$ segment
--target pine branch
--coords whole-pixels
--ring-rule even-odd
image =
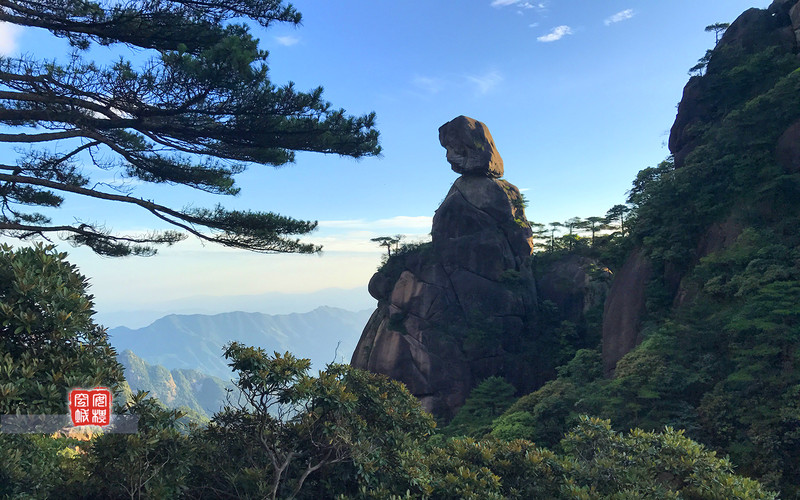
[[[32,150],[20,153],[15,165],[0,166],[2,221],[20,233],[72,232],[71,242],[84,243],[104,254],[123,254],[132,250],[124,244],[138,244],[90,225],[52,226],[45,215],[17,213],[12,205],[61,206],[59,191],[135,205],[176,227],[207,241],[263,252],[320,252],[320,247],[287,237],[312,231],[317,223],[300,221],[268,212],[230,212],[219,207],[209,210],[175,210],[152,201],[103,191],[78,169],[82,161],[152,183],[180,184],[211,193],[233,195],[240,191],[233,179],[249,163],[278,166],[293,162],[295,151],[311,151],[355,157],[380,154],[374,114],[353,117],[322,99],[322,87],[299,93],[291,83],[277,88],[269,79],[266,56],[247,26],[237,20],[246,17],[266,27],[275,22],[300,23],[300,14],[281,0],[155,0],[148,2],[73,0],[0,0],[0,21],[47,29],[76,48],[65,63],[38,60],[31,56],[0,59],[0,123],[17,129],[0,133],[0,142],[20,144],[53,143],[53,153]],[[154,49],[159,52],[138,68],[124,59],[104,67],[84,58],[92,43]],[[58,151],[66,145],[70,150],[65,154]]]
[[[35,185],[109,201],[115,201],[138,206],[146,210],[160,219],[184,230],[203,240],[222,244],[226,246],[261,252],[286,252],[317,253],[321,251],[321,247],[311,244],[300,243],[299,240],[287,240],[280,234],[305,234],[316,228],[316,223],[299,221],[269,213],[257,213],[227,212],[219,207],[214,211],[203,209],[197,209],[192,212],[181,212],[153,202],[125,195],[114,194],[33,177],[4,174],[0,173],[0,181]],[[56,229],[40,226],[26,226],[5,222],[6,227],[0,226],[0,229],[28,231],[33,232],[71,231],[86,236],[85,227],[83,232],[71,229],[73,226],[60,226]],[[216,236],[205,234],[195,226],[205,227],[223,233]],[[108,235],[109,240],[127,240],[116,236]],[[154,242],[149,239],[140,242]]]

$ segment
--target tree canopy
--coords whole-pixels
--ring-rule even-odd
[[[57,252],[51,247],[35,246],[14,251],[8,245],[0,245],[0,414],[30,414],[67,413],[67,394],[70,388],[104,386],[116,391],[122,390],[123,368],[116,360],[114,351],[109,344],[106,330],[94,322],[92,296],[87,293],[88,281],[75,267],[65,260],[66,254]]]
[[[156,253],[153,245],[175,243],[190,234],[226,246],[264,252],[318,252],[321,247],[292,238],[312,231],[317,224],[267,212],[225,210],[221,205],[211,208],[175,208],[136,196],[130,186],[137,181],[186,186],[213,194],[235,195],[240,191],[233,178],[251,163],[278,166],[293,162],[296,150],[332,153],[357,158],[380,153],[374,113],[353,117],[322,99],[322,87],[300,93],[291,82],[278,87],[269,80],[266,52],[260,49],[245,20],[267,27],[276,22],[299,24],[301,15],[280,0],[225,0],[211,3],[162,0],[147,2],[100,2],[76,0],[34,2],[23,0],[5,2],[0,21],[45,29],[69,42],[72,52],[62,60],[44,60],[28,55],[0,59],[0,141],[18,146],[16,160],[0,165],[0,234],[23,238],[61,233],[73,244],[87,245],[100,254],[113,256]],[[78,220],[71,224],[57,224],[45,213],[26,211],[23,207],[61,207],[66,193],[136,206],[174,227],[170,230],[128,235],[112,233],[100,222]],[[123,58],[104,65],[89,59],[88,51],[95,44],[148,50],[152,57],[139,66]],[[114,185],[97,181],[109,171],[125,182]]]

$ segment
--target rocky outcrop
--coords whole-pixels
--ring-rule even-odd
[[[715,77],[724,75],[732,60],[740,60],[743,54],[753,54],[769,47],[776,47],[779,53],[797,53],[800,36],[800,10],[797,0],[776,0],[766,9],[749,9],[740,15],[725,32],[714,49],[708,62],[705,76],[693,76],[685,87],[676,118],[670,132],[669,148],[675,159],[675,166],[680,167],[691,152],[700,142],[704,128],[700,125],[719,119],[723,110],[732,108],[732,103],[725,101],[729,98],[744,98],[744,96],[729,92],[720,92],[719,87],[726,83]],[[760,89],[754,88],[752,92],[757,93]]]
[[[641,325],[646,309],[646,286],[652,275],[653,270],[650,261],[638,250],[632,253],[616,274],[604,306],[603,325],[603,342],[602,355],[604,368],[606,375],[612,374],[617,362],[626,354],[641,342]]]
[[[577,324],[593,309],[602,306],[606,297],[612,276],[610,270],[601,266],[593,259],[577,255],[569,255],[549,265],[546,270],[536,281],[538,296],[541,301],[551,301],[558,309],[561,319]]]
[[[737,18],[726,31],[710,55],[705,75],[692,77],[685,87],[676,118],[670,133],[669,148],[674,157],[676,168],[681,168],[697,146],[707,139],[703,135],[713,124],[721,122],[729,111],[737,108],[769,89],[761,86],[763,78],[756,74],[739,87],[730,89],[732,75],[741,70],[735,68],[756,54],[770,54],[772,59],[798,54],[800,43],[800,2],[796,0],[776,0],[766,9],[749,9]],[[603,358],[606,374],[612,374],[617,361],[641,341],[641,324],[645,311],[647,281],[654,276],[654,271],[642,248],[637,248],[630,255],[618,273],[606,300],[603,324]],[[685,267],[690,268],[701,258],[729,247],[735,242],[743,228],[732,213],[727,213],[715,223],[698,232],[694,261]],[[786,173],[800,173],[800,120],[787,127],[775,144],[775,158]],[[683,284],[683,274],[667,263],[659,271],[658,277],[676,308],[690,301],[695,292]]]
[[[612,375],[617,362],[642,341],[641,326],[646,312],[647,286],[654,273],[653,267],[650,261],[644,254],[641,248],[637,248],[629,256],[615,276],[604,306],[603,323],[603,344],[602,355],[606,376]],[[724,221],[710,225],[699,238],[695,252],[697,262],[704,257],[728,248],[736,242],[744,227],[733,214]],[[668,267],[662,271],[663,282],[673,298],[673,306],[678,307],[691,302],[697,291],[690,284],[684,283],[683,276]]]
[[[461,116],[439,128],[440,139],[453,170],[462,174],[454,183],[433,218],[431,243],[394,256],[370,280],[369,291],[378,301],[378,307],[366,326],[351,361],[353,366],[384,374],[405,383],[428,411],[445,420],[451,418],[477,383],[491,375],[504,375],[521,390],[526,389],[525,370],[508,361],[506,339],[517,338],[530,330],[537,310],[535,285],[529,261],[532,250],[532,231],[525,217],[521,194],[515,186],[498,178],[503,172],[503,164],[486,126],[480,122]]]
[[[503,176],[504,171],[502,159],[497,151],[492,137],[488,129],[483,123],[462,115],[439,127],[439,142],[447,151],[446,157],[455,173],[499,178]]]

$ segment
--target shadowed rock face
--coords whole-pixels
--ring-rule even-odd
[[[604,307],[603,326],[603,347],[602,354],[604,369],[607,375],[612,374],[617,362],[641,342],[641,325],[646,309],[646,286],[652,275],[652,267],[648,259],[642,255],[640,250],[635,250],[616,274]]]
[[[777,160],[787,173],[796,173],[800,172],[800,121],[797,121],[786,130],[779,139],[776,149]]]
[[[548,268],[537,280],[537,290],[540,300],[549,301],[556,305],[563,320],[578,324],[591,309],[602,306],[607,295],[612,275],[609,269],[599,267],[598,262],[592,259],[575,255],[569,255],[553,263]]]
[[[441,127],[439,135],[453,169],[463,173],[455,182],[433,218],[432,243],[424,249],[405,256],[401,271],[385,269],[376,273],[370,281],[369,291],[378,301],[378,307],[365,328],[351,361],[353,366],[384,374],[405,383],[428,411],[446,420],[451,419],[476,383],[492,375],[504,375],[521,390],[526,387],[524,370],[509,364],[503,339],[521,335],[536,317],[536,292],[529,261],[532,250],[532,231],[524,215],[519,190],[506,181],[494,178],[502,174],[502,162],[486,126],[470,118],[461,116]],[[480,339],[470,337],[470,329],[484,332]]]

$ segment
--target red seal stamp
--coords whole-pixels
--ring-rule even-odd
[[[70,391],[68,400],[70,411],[70,415],[74,426],[90,425],[104,426],[110,424],[112,395],[110,391],[104,387],[97,387],[91,390],[75,389]]]

